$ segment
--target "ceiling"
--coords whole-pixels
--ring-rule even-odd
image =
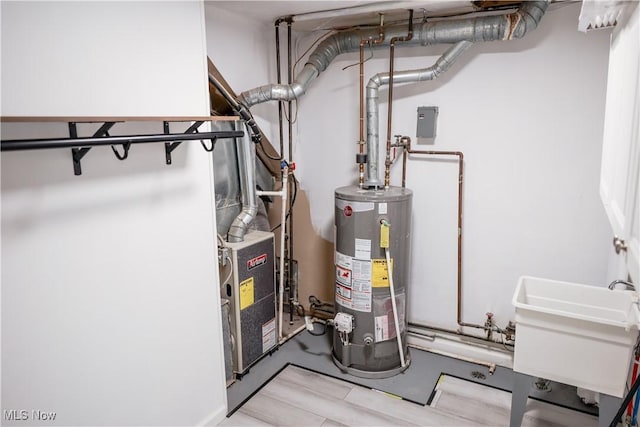
[[[458,0],[406,1],[371,0],[367,1],[277,1],[262,0],[241,1],[214,1],[207,4],[234,12],[267,23],[272,23],[278,18],[293,15],[294,22],[292,26],[296,31],[311,31],[330,27],[334,28],[338,27],[377,23],[379,19],[379,12],[383,12],[385,16],[385,22],[390,22],[407,19],[407,9],[413,9],[416,19],[425,16],[471,12],[475,9],[471,2]]]

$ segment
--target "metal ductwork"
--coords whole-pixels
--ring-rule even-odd
[[[525,1],[518,10],[512,13],[473,18],[427,22],[416,27],[412,40],[404,43],[400,46],[409,46],[457,43],[461,41],[478,42],[515,39],[523,37],[526,33],[535,29],[548,7],[548,1]],[[304,94],[312,81],[340,54],[359,51],[361,40],[378,38],[378,28],[369,30],[355,30],[337,33],[328,37],[318,45],[292,84],[269,84],[243,92],[238,99],[238,104],[250,107],[257,104],[275,100],[284,101],[294,100]],[[385,27],[385,38],[383,42],[372,47],[374,48],[388,46],[392,38],[405,36],[406,30],[405,25]]]
[[[254,166],[255,162],[254,153],[255,153],[251,138],[247,129],[240,140],[236,139],[237,143],[237,152],[240,180],[240,186],[242,197],[242,210],[234,220],[230,227],[227,238],[228,242],[242,242],[249,227],[256,216],[258,211],[257,198],[255,184],[255,173]],[[236,122],[236,130],[242,130],[243,126],[243,122]]]
[[[378,73],[369,80],[366,90],[367,140],[368,178],[366,184],[369,187],[380,187],[382,184],[379,179],[378,173],[379,153],[379,111],[378,107],[379,91],[380,86],[388,85],[390,80],[390,73]],[[436,78],[448,70],[459,56],[469,48],[473,43],[465,40],[458,42],[452,46],[430,67],[424,69],[400,71],[393,73],[393,78],[394,84],[399,83],[417,82],[431,80]]]

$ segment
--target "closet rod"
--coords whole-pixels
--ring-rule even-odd
[[[4,140],[0,141],[0,151],[9,151],[42,149],[65,148],[101,146],[113,145],[180,141],[218,139],[243,137],[244,131],[215,131],[211,132],[190,133],[141,135],[67,138],[36,139]]]

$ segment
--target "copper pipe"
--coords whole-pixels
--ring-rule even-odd
[[[393,83],[394,59],[395,43],[399,41],[401,42],[410,41],[413,37],[413,11],[412,8],[409,12],[408,32],[406,36],[400,37],[393,37],[390,41],[390,54],[389,77],[388,106],[387,129],[386,151],[385,164],[385,170],[384,185],[385,189],[388,189],[390,185],[390,176],[391,156],[390,158],[391,146],[392,118]]]
[[[411,145],[411,139],[406,136],[401,138],[401,145],[404,147],[402,181],[404,188],[406,180],[406,167],[408,154],[442,156],[458,156],[458,201],[457,224],[458,231],[457,246],[457,324],[462,327],[471,327],[486,330],[486,326],[477,324],[468,323],[462,321],[462,252],[463,230],[462,222],[463,214],[463,185],[464,177],[463,173],[464,165],[464,154],[459,151],[434,151],[412,150]]]
[[[364,153],[364,103],[364,47],[366,43],[367,45],[369,40],[361,39],[359,49],[360,58],[359,59],[360,63],[359,70],[360,71],[359,78],[359,97],[360,95],[359,104],[359,153],[362,157]],[[364,164],[359,160],[359,187],[362,188],[364,184]]]
[[[384,41],[384,14],[380,14],[380,18],[379,35],[377,39],[361,39],[359,47],[359,65],[360,72],[359,76],[360,80],[360,89],[359,116],[359,154],[362,156],[365,152],[364,127],[364,45],[378,44]],[[362,188],[364,184],[364,163],[359,162],[359,187]]]

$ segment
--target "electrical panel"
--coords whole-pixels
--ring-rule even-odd
[[[229,248],[232,271],[230,278],[226,283],[221,283],[222,296],[230,301],[230,310],[233,362],[233,369],[236,374],[243,374],[253,364],[277,345],[275,278],[274,233],[259,231],[251,231],[246,234],[243,242],[234,243],[226,242],[224,247]]]
[[[436,128],[438,112],[438,107],[432,106],[428,107],[422,106],[424,107],[418,107],[417,112],[417,130],[416,134],[417,138],[426,138],[430,139],[435,138],[436,134]]]

